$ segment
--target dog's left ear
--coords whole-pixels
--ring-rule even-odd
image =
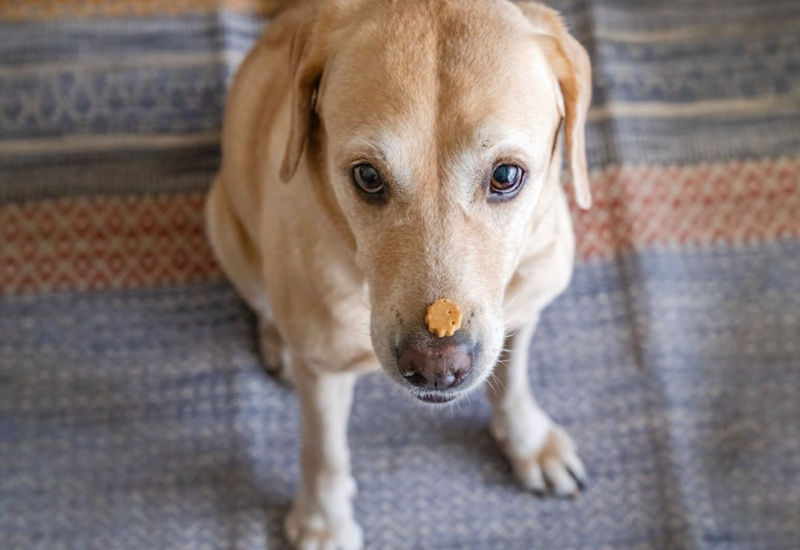
[[[590,209],[592,201],[589,183],[585,147],[585,126],[591,99],[592,84],[590,59],[586,51],[580,43],[570,35],[557,12],[541,4],[534,2],[521,2],[517,4],[533,25],[537,33],[537,40],[545,50],[549,61],[558,81],[564,103],[565,132],[566,150],[574,187],[576,202],[582,209]]]
[[[304,10],[294,35],[291,46],[290,75],[291,112],[290,131],[284,157],[280,171],[280,177],[283,182],[289,182],[295,174],[308,139],[314,110],[317,90],[322,76],[325,59],[321,43],[317,38],[320,33],[316,27],[317,17],[316,9],[309,8]]]

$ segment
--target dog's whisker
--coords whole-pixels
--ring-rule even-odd
[[[486,383],[492,391],[494,393],[498,393],[498,389],[496,385],[495,384],[497,381],[496,377],[492,376],[487,379]]]
[[[517,293],[504,305],[503,309],[503,313],[505,314],[513,303],[518,299],[525,289],[524,290],[524,287],[517,291]]]

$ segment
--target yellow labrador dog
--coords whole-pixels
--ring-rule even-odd
[[[346,428],[356,376],[380,368],[412,396],[426,403],[448,403],[476,390],[486,381],[493,412],[491,430],[504,449],[520,481],[531,490],[567,495],[578,492],[585,470],[568,435],[537,406],[527,383],[527,349],[541,310],[567,287],[572,273],[575,243],[566,197],[559,183],[561,156],[558,134],[562,127],[577,203],[590,207],[583,131],[590,101],[590,64],[585,50],[567,32],[556,13],[538,3],[501,0],[332,0],[299,3],[276,18],[241,68],[230,92],[224,126],[222,166],[207,203],[207,222],[213,248],[227,275],[258,316],[264,362],[295,383],[302,410],[302,486],[287,521],[288,536],[299,549],[362,549],[362,533],[352,514],[355,486],[350,470]],[[462,325],[450,337],[432,333],[425,320],[429,305],[445,297],[462,311]]]

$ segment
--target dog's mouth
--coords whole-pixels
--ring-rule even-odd
[[[456,400],[459,396],[459,394],[450,392],[448,393],[436,391],[428,391],[415,394],[415,397],[421,401],[431,404],[445,404]]]

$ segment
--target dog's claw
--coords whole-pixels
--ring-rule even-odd
[[[544,496],[548,494],[559,497],[575,498],[584,489],[586,480],[586,471],[583,463],[576,453],[574,444],[565,431],[557,425],[553,425],[540,448],[534,452],[521,456],[508,449],[507,453],[517,477],[526,488],[538,496]]]
[[[584,468],[580,473],[576,473],[575,469],[573,464],[573,466],[568,466],[568,470],[570,474],[575,480],[577,484],[579,492],[584,492],[587,488],[587,476]],[[583,466],[581,463],[581,469]]]

